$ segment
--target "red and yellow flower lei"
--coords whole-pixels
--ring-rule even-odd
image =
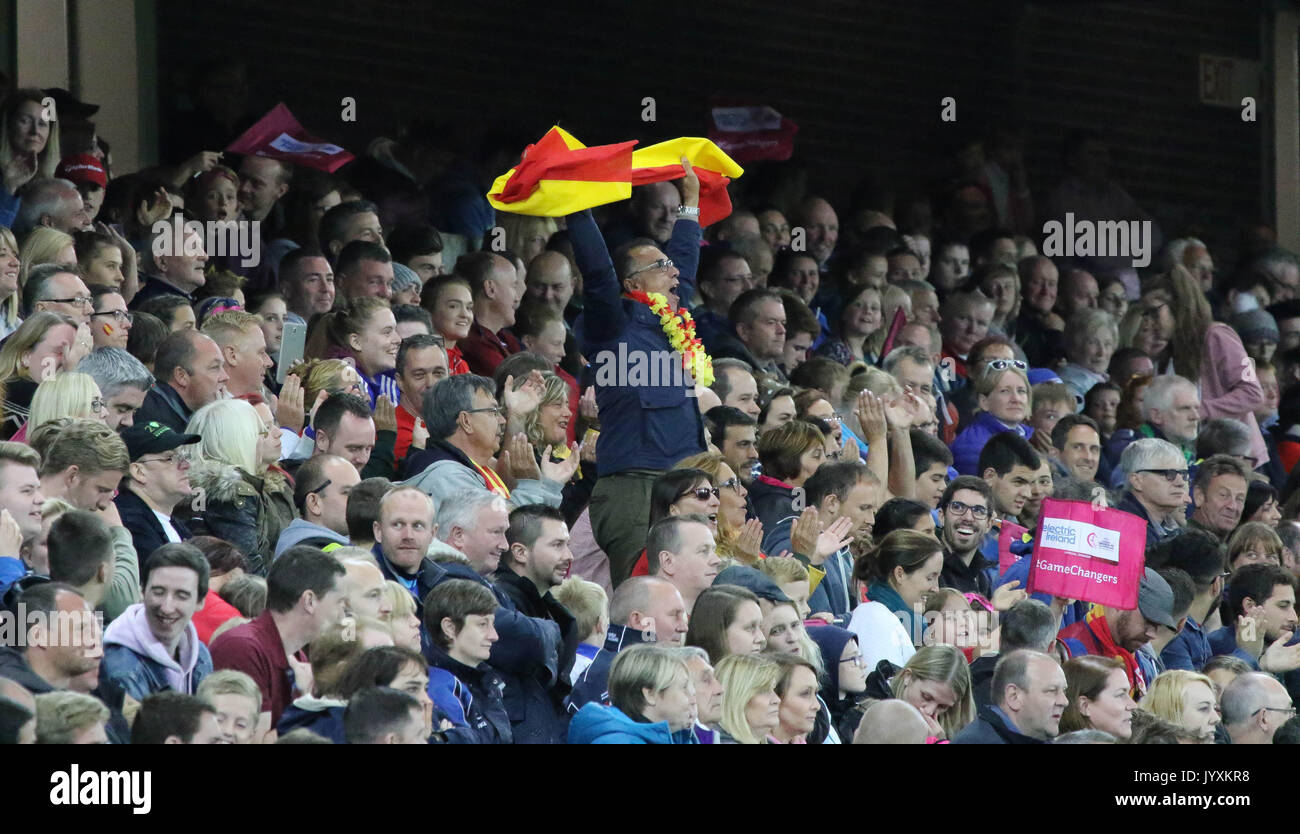
[[[670,346],[681,355],[684,370],[692,376],[696,384],[708,387],[714,382],[713,364],[696,333],[695,323],[686,308],[680,308],[674,315],[664,295],[637,290],[627,292],[626,297],[645,305],[658,316]]]

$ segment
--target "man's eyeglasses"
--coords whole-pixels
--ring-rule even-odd
[[[847,658],[843,658],[838,662],[843,663],[849,663],[858,668],[865,668],[866,664],[864,656],[860,653],[857,653]]]
[[[92,296],[87,295],[68,298],[56,299],[41,299],[47,303],[53,303],[70,304],[82,306],[90,306],[94,303]]]
[[[1014,368],[1021,371],[1027,371],[1028,365],[1025,361],[1016,359],[995,359],[985,362],[986,366],[989,370],[998,371],[1006,370],[1010,368]]]
[[[318,494],[324,491],[327,487],[331,485],[332,481],[331,479],[327,479],[317,487],[307,492],[308,495],[314,494]]]
[[[1297,713],[1297,708],[1293,706],[1286,708],[1278,708],[1265,706],[1258,709],[1251,714],[1252,717],[1262,711],[1274,711],[1281,712],[1288,715],[1290,717],[1294,717]]]
[[[177,450],[158,457],[150,458],[142,457],[135,462],[139,463],[156,462],[161,462],[168,466],[175,465],[179,466],[191,463],[194,457],[192,452]]]
[[[720,489],[717,487],[699,487],[680,494],[673,500],[679,500],[680,498],[692,495],[699,501],[708,501],[710,495],[716,498],[720,497]]]
[[[648,265],[629,272],[624,278],[629,278],[643,272],[649,271],[670,269],[674,266],[674,262],[668,258],[661,258]]]
[[[1142,469],[1137,471],[1140,473],[1147,473],[1161,475],[1168,483],[1174,483],[1180,480],[1185,482],[1189,480],[1189,473],[1187,469]]]
[[[948,503],[947,509],[955,517],[960,517],[968,512],[977,520],[986,520],[989,516],[989,507],[982,505],[968,505],[962,502],[953,500]]]
[[[111,316],[120,323],[129,323],[133,321],[133,313],[126,311],[116,310],[91,313],[92,317]]]
[[[462,413],[492,413],[497,416],[502,416],[502,411],[500,407],[494,405],[494,406],[472,409],[467,409]]]

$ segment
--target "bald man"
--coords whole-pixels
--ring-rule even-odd
[[[922,713],[915,707],[901,699],[891,699],[877,702],[866,710],[853,739],[852,744],[925,744],[932,733]]]

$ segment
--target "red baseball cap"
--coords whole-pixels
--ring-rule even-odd
[[[66,179],[80,185],[87,183],[97,185],[101,188],[106,188],[108,180],[104,166],[97,158],[89,154],[75,154],[64,157],[55,171],[55,177]]]

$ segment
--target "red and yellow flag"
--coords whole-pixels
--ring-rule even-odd
[[[494,208],[518,214],[556,217],[629,198],[632,186],[679,179],[685,175],[680,160],[686,156],[700,180],[701,226],[716,222],[731,214],[731,204],[725,187],[744,171],[710,140],[701,138],[680,138],[633,151],[634,141],[588,148],[557,125],[537,143],[525,149],[519,165],[497,178],[487,196]]]

